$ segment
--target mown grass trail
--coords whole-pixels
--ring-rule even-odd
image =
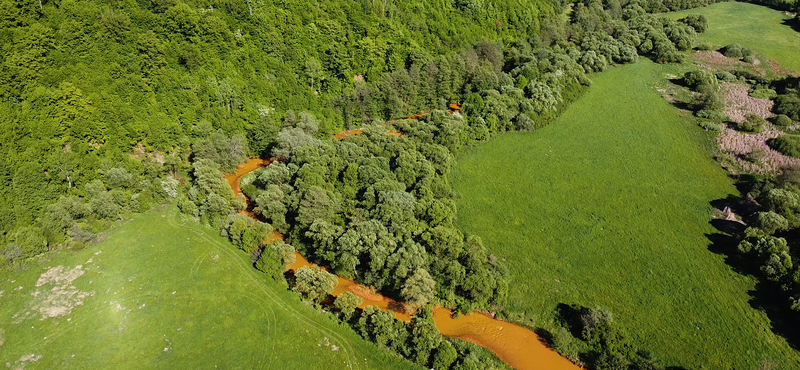
[[[788,368],[800,367],[799,355],[771,331],[766,314],[750,307],[748,291],[754,288],[754,281],[733,271],[720,255],[709,251],[711,202],[737,192],[724,171],[710,158],[706,135],[665,101],[654,88],[669,74],[681,74],[680,66],[663,66],[644,60],[632,65],[614,68],[594,76],[594,83],[586,95],[574,104],[553,124],[536,132],[503,135],[460,156],[453,180],[459,196],[458,223],[464,231],[481,236],[488,248],[508,264],[513,278],[507,310],[512,313],[524,312],[535,318],[534,325],[551,329],[558,303],[608,308],[636,342],[669,365],[690,368],[751,369],[766,358],[779,360]]]
[[[722,2],[707,7],[666,14],[671,18],[676,19],[684,17],[689,14],[701,14],[707,16],[709,24],[708,28],[703,34],[699,35],[699,39],[721,46],[737,43],[744,47],[752,49],[779,63],[782,66],[800,73],[800,52],[798,48],[800,44],[800,22],[793,20],[783,12],[763,6],[741,2]]]
[[[190,222],[183,222],[173,207],[157,212],[150,212],[116,225],[105,241],[78,252],[64,252],[50,256],[50,260],[31,265],[26,270],[0,274],[0,364],[10,363],[15,368],[24,355],[42,356],[35,362],[26,361],[26,368],[64,368],[87,369],[120,368],[186,368],[361,369],[416,368],[410,362],[393,357],[361,339],[347,327],[341,326],[329,315],[320,313],[300,302],[299,297],[252,268],[247,257],[210,230]],[[91,294],[68,315],[41,320],[38,310],[53,284],[35,286],[42,273],[52,267],[61,266],[72,272],[79,264],[84,273],[72,281],[72,289]]]

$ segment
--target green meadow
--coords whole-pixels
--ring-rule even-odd
[[[208,368],[349,369],[414,368],[410,363],[379,350],[330,316],[300,302],[299,296],[252,268],[248,257],[211,231],[195,223],[182,221],[173,206],[160,211],[153,211],[116,224],[106,240],[77,252],[65,251],[29,265],[22,271],[0,275],[0,362],[13,368],[136,369],[156,368],[183,369]]]
[[[800,72],[800,52],[798,48],[800,44],[800,22],[793,20],[783,12],[763,6],[741,2],[724,2],[705,7],[666,14],[675,19],[684,17],[689,14],[702,14],[708,18],[708,28],[703,34],[699,35],[699,39],[710,42],[718,46],[723,46],[734,43],[738,43],[744,47],[752,49],[779,63],[782,66]]]
[[[710,155],[709,137],[662,98],[656,90],[669,74],[680,75],[684,66],[658,65],[644,59],[636,64],[614,68],[594,76],[594,85],[553,124],[536,132],[501,135],[462,154],[452,180],[459,197],[458,222],[463,231],[481,236],[489,249],[508,264],[512,279],[507,311],[511,317],[525,313],[530,326],[553,330],[557,304],[607,308],[641,347],[649,350],[668,365],[697,369],[753,369],[764,359],[778,360],[788,368],[800,367],[800,356],[781,338],[773,334],[766,314],[751,307],[749,294],[756,282],[733,271],[724,261],[724,256],[710,252],[707,235],[716,232],[709,224],[713,211],[710,202],[737,193],[733,183]]]

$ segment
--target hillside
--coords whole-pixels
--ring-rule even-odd
[[[171,206],[118,223],[105,241],[80,251],[68,252],[35,262],[20,271],[0,272],[0,362],[12,364],[16,368],[28,367],[39,368],[197,368],[216,367],[306,369],[412,369],[413,365],[379,350],[337,324],[326,315],[304,304],[285,287],[252,268],[246,255],[233,250],[227,242],[208,229],[186,220]]]
[[[331,134],[347,124],[359,126],[362,115],[346,111],[341,98],[356,95],[356,78],[372,85],[391,72],[421,64],[469,46],[481,39],[500,40],[524,39],[537,32],[542,18],[553,15],[553,6],[546,2],[495,1],[436,4],[427,2],[309,1],[274,2],[176,1],[109,2],[96,0],[39,2],[6,0],[0,1],[0,118],[0,235],[31,223],[61,195],[84,195],[84,185],[103,176],[101,172],[123,162],[130,172],[145,172],[140,160],[177,165],[188,161],[190,143],[200,137],[205,138],[219,129],[227,135],[247,135],[251,140],[248,154],[260,155],[282,126],[277,121],[289,110],[311,112],[320,118],[322,133]],[[387,118],[410,115],[436,107],[436,99],[392,107],[388,112],[382,103],[369,107],[369,116]]]

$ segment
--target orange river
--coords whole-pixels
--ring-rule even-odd
[[[581,369],[548,347],[542,339],[529,329],[494,318],[488,314],[476,312],[471,314],[454,317],[448,308],[438,306],[433,309],[433,315],[436,326],[443,335],[468,341],[487,348],[511,367],[521,370],[562,370],[576,370]],[[332,295],[337,296],[347,291],[351,292],[364,300],[360,308],[372,305],[393,312],[398,320],[410,321],[411,316],[403,302],[395,301],[381,295],[373,289],[359,284],[351,280],[337,276],[338,282]],[[256,158],[240,165],[236,173],[226,175],[225,178],[237,195],[241,192],[239,182],[241,177],[263,166],[268,165],[272,161]],[[301,267],[313,265],[297,252],[296,261],[286,269],[295,270]],[[275,239],[283,237],[277,233],[269,239]]]

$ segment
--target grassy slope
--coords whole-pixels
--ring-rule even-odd
[[[699,36],[700,40],[704,40],[720,46],[736,43],[756,51],[777,62],[784,67],[800,72],[800,54],[797,49],[800,44],[800,32],[792,28],[790,18],[782,12],[763,6],[748,3],[736,2],[726,2],[715,4],[704,8],[694,9],[666,14],[676,20],[689,14],[703,14],[709,19],[709,26],[706,32]]]
[[[750,307],[748,292],[755,282],[730,270],[722,256],[708,251],[709,240],[703,235],[714,231],[709,224],[712,201],[736,192],[725,173],[710,158],[701,133],[653,90],[667,73],[680,74],[679,67],[657,65],[647,60],[596,75],[593,87],[554,124],[537,132],[503,135],[461,156],[454,177],[454,185],[461,198],[458,213],[459,225],[467,232],[482,236],[488,247],[499,257],[506,259],[513,278],[508,310],[535,316],[537,326],[550,327],[557,303],[607,307],[638,342],[671,365],[691,367],[754,369],[757,362],[769,357],[797,367],[798,355],[770,331],[766,315]]]
[[[224,240],[196,224],[180,222],[173,207],[161,212],[151,212],[116,226],[106,241],[82,251],[60,253],[48,261],[32,265],[25,271],[0,276],[0,326],[5,343],[0,346],[0,363],[14,363],[26,354],[44,355],[39,361],[28,366],[47,368],[210,368],[214,367],[304,369],[355,368],[414,368],[409,362],[391,357],[331,320],[329,315],[320,313],[300,302],[298,297],[252,268],[248,257],[236,251]],[[78,289],[95,293],[69,315],[40,321],[37,316],[14,325],[13,315],[27,310],[36,281],[46,267],[63,266],[71,269],[80,263],[87,271],[73,283]],[[324,338],[340,348],[334,352]],[[23,285],[23,290],[12,290]]]

